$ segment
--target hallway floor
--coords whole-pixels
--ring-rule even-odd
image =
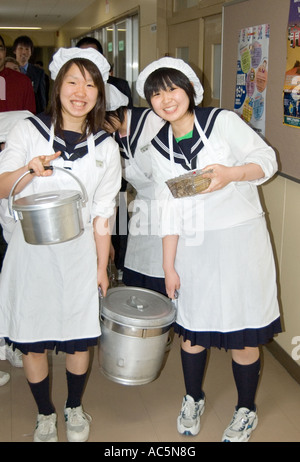
[[[86,412],[92,416],[89,442],[172,442],[193,444],[199,442],[220,442],[223,431],[231,419],[236,401],[236,393],[231,368],[231,354],[214,349],[210,352],[209,365],[205,376],[204,390],[207,398],[205,411],[201,419],[201,430],[197,437],[188,437],[179,435],[176,428],[176,419],[180,409],[184,390],[179,351],[179,339],[175,337],[170,351],[166,356],[166,363],[158,379],[147,385],[131,386],[119,384],[105,378],[99,370],[98,359],[98,349],[94,348],[89,379],[83,399],[83,405]],[[262,375],[256,401],[258,410],[259,423],[250,440],[254,442],[300,442],[300,386],[264,347]],[[15,368],[7,361],[0,361],[0,369],[11,373],[11,380],[4,386],[0,387],[0,442],[31,442],[37,413],[35,404],[26,381],[22,368]],[[52,397],[58,413],[58,427],[59,441],[66,441],[63,411],[66,394],[64,354],[50,355],[52,366]]]

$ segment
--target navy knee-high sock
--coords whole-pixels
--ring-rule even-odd
[[[28,381],[30,388],[38,408],[38,414],[49,415],[55,412],[55,410],[50,397],[50,391],[49,374],[45,379],[40,382],[36,383],[32,383]]]
[[[238,400],[237,409],[243,407],[247,408],[251,410],[255,410],[255,396],[257,389],[259,379],[260,367],[260,358],[252,364],[246,365],[241,365],[232,360],[232,365],[233,373],[237,389],[238,395]]]
[[[204,397],[204,394],[202,390],[202,386],[203,378],[205,370],[207,355],[207,351],[206,349],[199,353],[192,354],[185,351],[181,348],[181,356],[182,366],[184,377],[186,391],[186,395],[187,394],[194,398],[195,401],[198,401]]]
[[[81,375],[77,375],[72,373],[67,370],[66,370],[68,390],[68,396],[66,404],[66,407],[74,408],[80,406],[85,383],[87,375],[87,373],[85,373]]]

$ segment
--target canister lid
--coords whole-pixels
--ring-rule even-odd
[[[18,199],[13,202],[12,208],[17,211],[32,211],[61,206],[74,201],[80,200],[82,196],[80,192],[75,190],[57,190],[59,191],[54,191],[29,195]]]
[[[175,318],[175,309],[172,301],[163,295],[148,289],[127,286],[109,289],[106,296],[103,300],[101,312],[103,316],[113,321],[132,326],[147,328],[148,327],[161,327],[172,324]]]

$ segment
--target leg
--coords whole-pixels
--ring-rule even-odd
[[[23,355],[23,362],[25,374],[28,381],[32,383],[36,383],[40,382],[45,379],[48,375],[48,363],[47,350],[43,353],[33,353],[29,352],[27,355]]]
[[[23,354],[23,363],[26,376],[32,393],[38,407],[38,415],[36,428],[34,434],[34,441],[39,442],[53,442],[57,441],[56,417],[55,410],[50,397],[49,373],[47,351],[43,353],[28,353],[27,355]]]
[[[68,388],[68,397],[66,403],[64,412],[67,432],[67,437],[69,442],[82,442],[87,441],[89,434],[89,425],[90,417],[82,410],[81,401],[87,374],[89,363],[89,351],[79,352],[78,351],[73,354],[66,354],[66,369]]]
[[[68,388],[68,396],[66,404],[66,407],[75,408],[81,405],[81,400],[86,379],[87,372],[89,364],[89,351],[82,352],[76,352],[73,354],[66,354],[66,369]]]
[[[195,435],[200,432],[200,416],[203,414],[205,406],[205,396],[202,390],[202,383],[205,369],[207,354],[207,350],[201,346],[191,346],[190,341],[185,341],[181,340],[181,358],[185,384],[186,390],[186,394],[183,399],[181,411],[177,421],[177,428],[180,434]]]
[[[251,435],[252,431],[256,428],[258,419],[257,418],[255,403],[255,396],[258,384],[260,368],[259,348],[253,348],[247,347],[242,350],[232,350],[232,364],[233,372],[238,394],[238,403],[231,422],[223,434],[222,441],[239,442],[244,442],[248,441]]]
[[[245,407],[250,410],[255,410],[255,405],[254,401],[259,379],[260,368],[259,347],[253,348],[247,347],[242,350],[232,350],[232,365],[234,377],[238,393],[238,403],[237,408]]]
[[[47,350],[43,353],[33,353],[29,352],[27,355],[23,354],[23,361],[25,374],[38,408],[38,413],[44,415],[49,415],[55,412],[55,410],[50,397],[50,391],[49,376],[48,363]]]
[[[186,390],[186,394],[191,396],[195,401],[199,401],[199,400],[204,398],[204,394],[202,390],[202,386],[203,378],[205,370],[207,355],[207,351],[204,347],[196,345],[192,347],[190,341],[181,341],[181,359],[183,372],[185,383]]]

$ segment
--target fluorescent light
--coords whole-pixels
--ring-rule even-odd
[[[14,29],[19,30],[19,29],[26,30],[39,30],[43,28],[39,27],[32,27],[16,26],[0,26],[0,30],[5,30],[3,29],[12,30],[16,30]]]

